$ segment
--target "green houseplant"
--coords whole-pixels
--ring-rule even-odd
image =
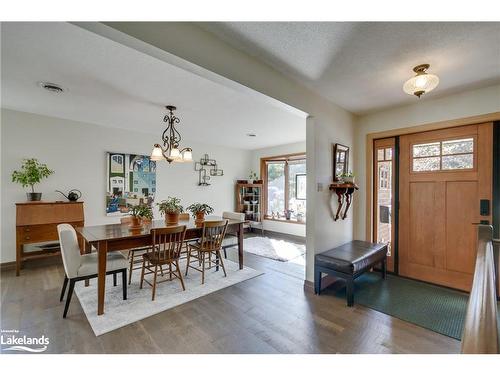
[[[178,198],[169,196],[166,200],[163,200],[157,204],[159,208],[161,214],[165,216],[167,225],[177,224],[179,220],[179,215],[183,210],[183,206],[179,203],[182,201]]]
[[[202,203],[194,203],[189,206],[186,209],[192,213],[193,217],[195,217],[195,222],[203,222],[204,220],[204,216],[213,213],[214,209],[210,206],[208,204]]]
[[[341,174],[341,176],[344,182],[353,184],[355,180],[355,176],[352,171],[347,172],[349,173],[345,173]]]
[[[28,201],[40,201],[41,199],[42,193],[36,193],[34,189],[34,185],[40,183],[42,179],[46,178],[55,172],[48,168],[46,164],[40,163],[35,157],[30,159],[24,159],[20,171],[15,170],[12,174],[12,181],[20,184],[24,187],[30,186],[32,191],[27,193],[27,197]]]
[[[148,206],[143,204],[144,205],[138,205],[132,206],[131,211],[130,209],[131,221],[130,228],[135,229],[140,228],[143,221],[151,221],[153,218],[153,213],[151,207]]]

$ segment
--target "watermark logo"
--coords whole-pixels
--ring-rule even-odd
[[[46,351],[50,342],[49,338],[44,335],[37,337],[32,337],[25,335],[21,335],[18,330],[1,330],[0,335],[0,340],[1,348],[2,352],[13,352],[18,351],[22,352],[39,353]]]

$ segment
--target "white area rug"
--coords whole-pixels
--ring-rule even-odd
[[[244,240],[244,251],[257,255],[284,262],[295,260],[303,258],[306,249],[305,245],[297,244],[291,242],[263,237],[251,237]]]
[[[187,277],[183,275],[186,288],[184,292],[178,279],[161,283],[157,287],[155,301],[151,301],[151,286],[145,283],[143,289],[139,289],[140,277],[140,270],[134,270],[132,282],[128,287],[128,299],[123,301],[122,294],[121,278],[118,274],[118,285],[113,288],[112,276],[108,274],[106,282],[105,312],[102,316],[97,316],[97,280],[93,278],[89,287],[85,287],[83,282],[79,282],[75,287],[76,294],[91,326],[96,336],[98,336],[190,301],[227,287],[263,274],[264,273],[248,267],[239,270],[237,263],[224,259],[224,262],[228,277],[224,277],[222,270],[215,272],[215,268],[207,271],[205,275],[205,284],[201,286],[201,273],[190,269]],[[180,264],[181,270],[185,270],[185,259]],[[152,275],[145,276],[150,280]]]

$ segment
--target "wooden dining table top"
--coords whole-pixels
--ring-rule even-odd
[[[131,230],[127,224],[105,224],[101,225],[77,227],[76,230],[79,233],[89,242],[110,240],[117,239],[133,238],[150,236],[151,229],[155,229],[173,227],[181,225],[185,225],[187,231],[194,231],[202,229],[202,225],[196,224],[192,218],[188,220],[179,220],[178,224],[174,225],[167,225],[165,220],[153,220],[152,222],[143,224],[141,228]],[[227,219],[217,216],[206,216],[204,221],[213,221],[228,220],[228,226],[237,225],[247,223],[243,220]]]

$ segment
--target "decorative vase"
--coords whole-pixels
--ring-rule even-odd
[[[27,195],[27,200],[30,201],[40,201],[41,199],[42,193],[26,193]]]
[[[198,212],[196,213],[195,214],[195,223],[203,223],[205,218],[205,214],[202,212]]]
[[[143,228],[142,227],[141,223],[141,219],[138,217],[136,217],[132,216],[131,219],[129,226],[130,231],[131,230],[135,230]]]
[[[166,224],[169,225],[174,225],[178,224],[179,218],[179,214],[178,212],[176,213],[166,213]]]

